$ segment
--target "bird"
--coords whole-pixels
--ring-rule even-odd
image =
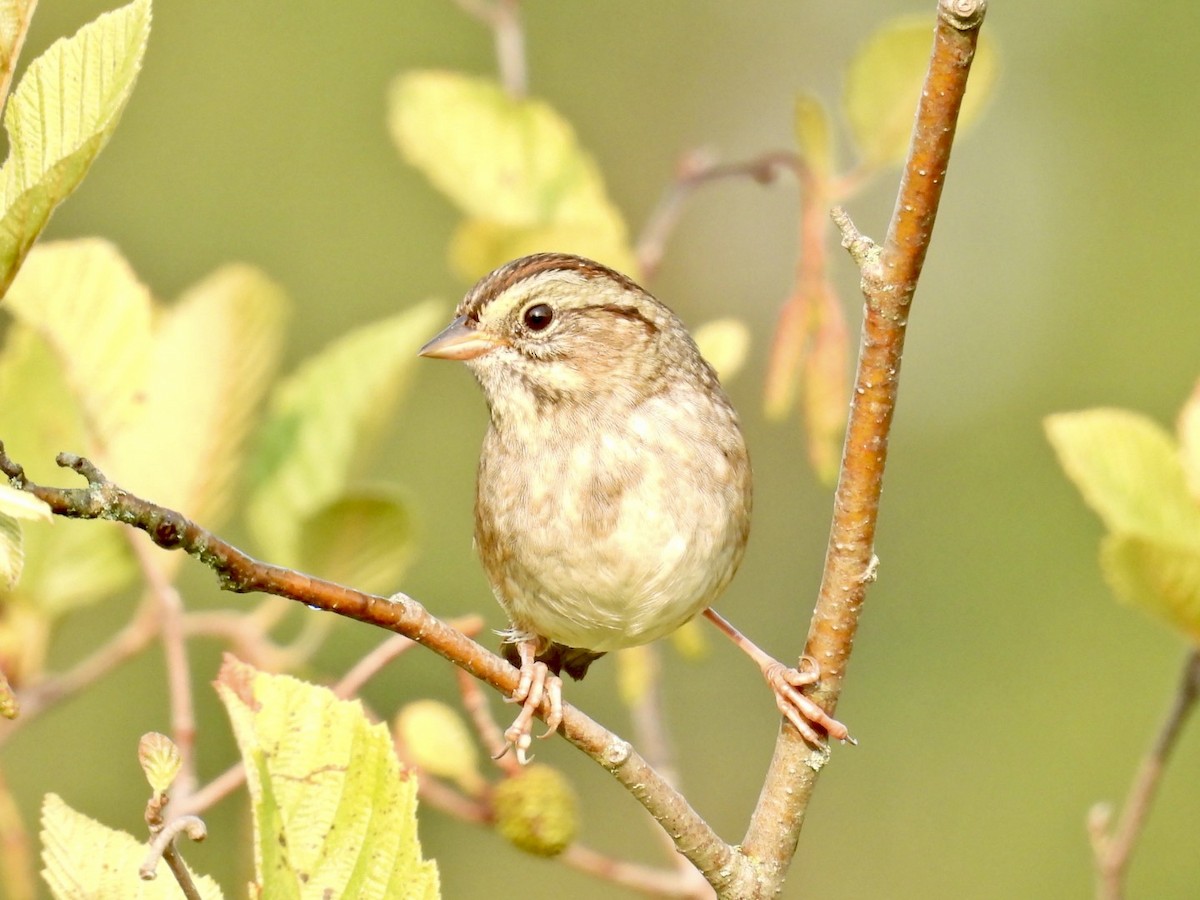
[[[546,736],[556,731],[562,720],[562,673],[579,680],[603,654],[655,641],[703,613],[755,660],[774,693],[779,710],[811,744],[823,745],[822,734],[852,742],[847,730],[798,689],[819,680],[819,666],[808,656],[791,668],[770,657],[710,607],[731,581],[744,555],[750,528],[753,484],[749,456],[736,411],[684,324],[670,309],[626,275],[590,259],[563,253],[540,253],[513,260],[484,276],[463,297],[450,324],[421,348],[420,356],[465,362],[484,392],[490,417],[477,472],[474,543],[493,593],[511,623],[502,634],[504,655],[521,673],[511,699],[523,708],[504,736],[523,764],[528,760],[533,720],[545,702]]]

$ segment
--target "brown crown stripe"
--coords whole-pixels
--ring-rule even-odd
[[[479,281],[468,293],[460,305],[460,315],[465,314],[475,320],[484,306],[520,282],[548,272],[558,270],[577,273],[586,279],[609,278],[628,290],[642,291],[641,287],[628,277],[595,261],[574,255],[559,253],[541,253],[517,259],[497,269]]]

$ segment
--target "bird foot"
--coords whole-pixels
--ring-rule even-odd
[[[520,662],[520,680],[508,702],[521,704],[522,710],[504,734],[507,745],[515,750],[518,762],[522,765],[528,764],[532,757],[528,752],[531,745],[533,720],[545,701],[550,707],[545,717],[546,731],[539,738],[547,738],[556,731],[563,718],[561,678],[551,673],[545,663],[536,661],[537,648],[535,641],[521,641],[517,645]]]
[[[820,677],[819,665],[811,657],[803,656],[799,668],[791,668],[776,660],[765,660],[760,663],[764,678],[772,689],[778,709],[800,733],[809,744],[819,747],[825,743],[817,729],[821,729],[829,736],[845,743],[857,744],[845,725],[830,716],[814,701],[802,693],[799,688],[817,682]]]

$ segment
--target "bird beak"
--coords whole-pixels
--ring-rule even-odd
[[[468,360],[476,358],[501,345],[501,341],[486,333],[481,331],[464,316],[460,316],[419,350],[419,356],[455,360]]]

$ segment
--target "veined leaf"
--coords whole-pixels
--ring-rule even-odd
[[[162,315],[154,332],[149,379],[141,395],[141,416],[129,427],[121,430],[112,441],[109,454],[112,478],[130,490],[203,522],[208,528],[220,527],[231,505],[247,439],[264,395],[278,368],[287,300],[280,287],[255,268],[230,264],[186,291],[181,300]]]
[[[874,166],[898,164],[904,161],[931,52],[933,32],[929,17],[901,17],[877,30],[858,51],[848,68],[843,103],[845,113],[862,162]],[[970,74],[970,79],[956,129],[960,135],[976,121],[994,85],[998,72],[998,63],[990,41],[981,35]]]
[[[411,517],[405,498],[395,487],[353,488],[318,511],[304,522],[299,537],[299,558],[304,570],[320,577],[368,592],[389,594],[398,589],[401,577],[411,557],[413,541]]]
[[[1101,567],[1112,589],[1125,602],[1156,614],[1187,635],[1194,642],[1200,642],[1200,540],[1184,546],[1135,535],[1113,534],[1105,538],[1101,550]]]
[[[180,900],[185,896],[163,862],[159,864],[159,877],[151,881],[142,881],[138,873],[147,853],[147,845],[127,833],[110,828],[72,809],[56,794],[47,794],[42,804],[42,874],[55,900]],[[192,878],[200,896],[206,900],[220,900],[222,893],[211,877],[192,874]]]
[[[117,430],[135,415],[136,400],[146,380],[150,356],[151,296],[113,244],[96,238],[48,243],[35,248],[10,289],[5,309],[37,331],[54,351],[84,414],[89,437],[88,448],[103,447]]]
[[[527,252],[557,250],[589,255],[623,271],[635,272],[624,221],[608,199],[598,167],[578,143],[571,125],[545,102],[510,97],[496,82],[451,72],[427,71],[404,74],[393,82],[389,99],[389,124],[393,138],[406,160],[424,173],[471,221],[456,238],[451,261],[472,279],[507,260]]]
[[[371,323],[339,338],[279,385],[273,395],[252,463],[251,477],[254,488],[247,510],[248,522],[257,541],[271,559],[285,565],[298,565],[300,524],[343,493],[353,472],[359,471],[382,426],[393,415],[395,401],[406,384],[421,345],[434,334],[444,315],[439,304],[428,301],[381,322]]]
[[[150,0],[135,0],[131,4],[97,18],[69,38],[60,39],[30,65],[9,102],[5,117],[10,154],[0,171],[0,297],[6,292],[22,261],[53,211],[77,186],[112,133],[128,99],[141,66],[150,26]]]
[[[330,691],[287,676],[262,674],[228,656],[215,685],[230,717],[246,769],[255,826],[255,859],[258,885],[263,896],[278,900],[290,898],[354,897],[363,900],[394,898],[425,900],[440,895],[436,864],[422,859],[417,835],[415,774],[400,769],[386,725],[368,723],[360,703],[338,700]]]
[[[1179,456],[1171,436],[1161,426],[1144,416],[1120,409],[1097,409],[1052,415],[1045,419],[1046,432],[1063,468],[1111,532],[1148,538],[1172,545],[1200,544],[1200,507],[1189,494]]]

